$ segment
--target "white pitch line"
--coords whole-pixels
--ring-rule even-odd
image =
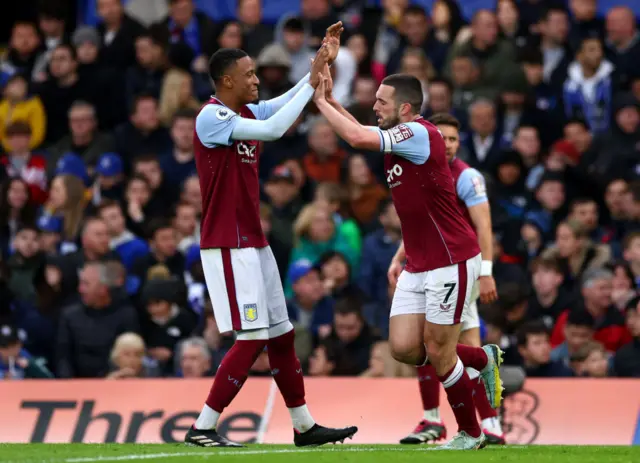
[[[332,452],[365,452],[388,451],[425,451],[429,448],[368,447],[346,447],[338,449],[325,448],[303,449],[282,449],[260,450],[249,450],[217,451],[213,447],[211,452],[207,453],[203,452],[182,452],[170,453],[166,452],[151,454],[136,454],[113,456],[79,457],[60,460],[50,460],[50,463],[82,463],[141,460],[154,459],[160,459],[185,456],[205,458],[216,458],[226,456],[255,455],[280,454],[284,454]]]

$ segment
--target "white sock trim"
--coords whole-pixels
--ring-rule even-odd
[[[458,356],[456,364],[451,374],[446,380],[442,382],[444,388],[448,388],[452,386],[457,383],[459,379],[463,376],[464,372],[464,367],[459,357]]]
[[[424,410],[423,416],[424,420],[431,422],[435,422],[437,423],[442,421],[440,415],[439,408],[436,408],[428,410]]]
[[[196,429],[204,430],[215,429],[217,426],[220,414],[205,404],[194,425]]]
[[[479,377],[479,371],[470,367],[467,367],[465,368],[470,379],[473,380]]]
[[[288,409],[291,417],[294,429],[301,433],[305,432],[312,428],[315,424],[314,420],[310,413],[306,404],[298,407]]]

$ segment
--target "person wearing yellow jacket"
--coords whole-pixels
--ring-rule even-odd
[[[29,148],[33,149],[39,146],[44,139],[46,130],[46,115],[40,98],[36,96],[28,96],[28,89],[26,80],[20,75],[14,75],[8,81],[4,90],[4,97],[0,102],[0,141],[5,152],[9,150],[6,138],[5,131],[7,126],[16,121],[22,121],[27,123],[31,129]]]

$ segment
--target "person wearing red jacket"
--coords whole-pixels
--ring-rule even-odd
[[[582,280],[582,293],[584,308],[594,318],[594,339],[604,345],[607,351],[614,352],[632,340],[631,335],[625,325],[624,315],[612,303],[612,283],[613,275],[611,271],[606,269],[594,269],[586,271]],[[570,310],[577,310],[581,308],[577,307],[564,311],[558,318],[551,336],[551,343],[554,348],[565,341],[565,328]]]
[[[21,178],[28,184],[31,195],[31,201],[36,204],[40,205],[44,203],[48,197],[47,188],[46,165],[46,160],[42,155],[33,154],[29,148],[29,143],[31,135],[31,127],[25,122],[21,121],[17,121],[10,124],[6,129],[6,136],[7,142],[10,148],[10,152],[1,157],[0,161],[9,177],[17,177]]]

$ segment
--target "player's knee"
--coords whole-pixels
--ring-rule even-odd
[[[271,351],[284,351],[294,348],[295,334],[293,325],[288,321],[270,327],[268,331],[269,334],[268,347]]]
[[[415,357],[417,357],[422,346],[416,346],[415,343],[408,342],[406,339],[399,339],[390,339],[390,348],[392,357],[396,360],[402,363],[406,363],[411,364],[415,363]]]

